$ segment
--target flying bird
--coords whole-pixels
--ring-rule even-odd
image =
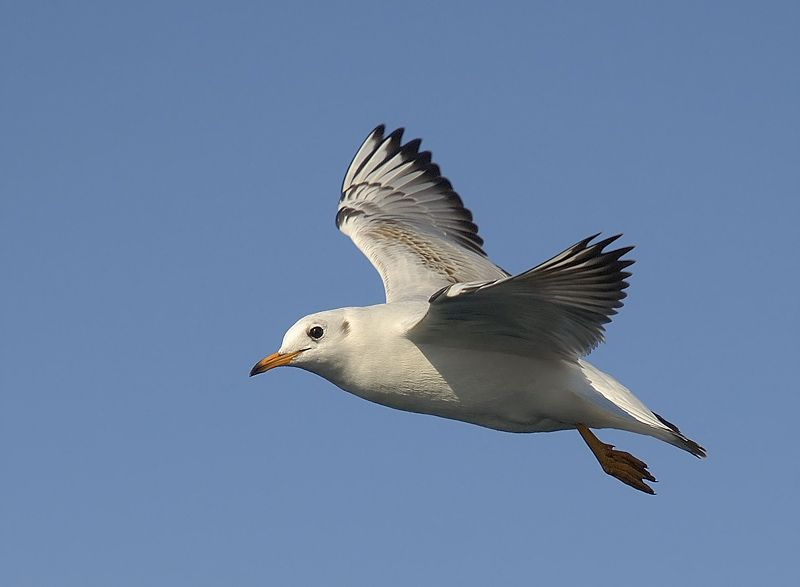
[[[590,429],[613,428],[654,437],[703,458],[706,450],[683,434],[677,427],[646,407],[630,390],[583,359],[603,340],[604,328],[626,297],[630,246],[610,248],[621,235],[598,240],[599,234],[584,239],[528,271],[512,276],[488,259],[471,213],[427,151],[420,151],[420,139],[402,143],[403,128],[386,135],[382,124],[367,135],[344,176],[335,224],[367,256],[384,283],[386,303],[365,307],[349,307],[320,312],[301,318],[286,332],[279,350],[259,361],[250,372],[251,377],[279,366],[293,366],[318,374],[344,390],[370,401],[397,409],[458,420],[501,431],[529,433],[576,429],[606,473],[645,493],[655,494],[647,483],[656,481],[644,462],[599,440]]]

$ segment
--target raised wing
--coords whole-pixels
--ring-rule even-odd
[[[487,259],[471,213],[465,207],[449,181],[440,174],[439,167],[431,162],[431,152],[419,150],[421,142],[418,138],[402,145],[402,128],[384,137],[385,126],[380,125],[370,133],[356,154],[345,175],[335,223],[344,234],[349,236],[375,267],[383,280],[387,302],[415,299],[426,299],[439,288],[462,282],[502,278],[508,274]]]
[[[609,251],[603,250],[622,235],[614,236],[592,244],[596,234],[577,243],[549,260],[522,274],[490,282],[464,283],[445,287],[431,296],[428,314],[408,332],[413,341],[427,341],[459,347],[478,345],[521,355],[550,353],[573,360],[587,354],[603,340],[604,326],[621,306],[628,283],[624,280],[632,274],[623,270],[635,261],[621,258],[634,247],[625,247]]]

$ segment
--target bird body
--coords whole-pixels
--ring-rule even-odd
[[[345,175],[335,224],[363,251],[381,275],[386,292],[386,303],[365,307],[340,308],[305,316],[287,331],[279,351],[260,360],[251,371],[251,376],[285,364],[314,372],[352,394],[392,408],[458,420],[506,432],[546,432],[576,428],[607,473],[644,492],[654,493],[644,481],[655,481],[645,463],[596,439],[590,428],[615,428],[658,438],[702,458],[706,451],[648,408],[620,383],[583,359],[603,340],[604,326],[622,305],[632,260],[625,257],[632,247],[607,250],[620,236],[596,241],[598,234],[582,240],[528,271],[512,276],[489,260],[471,215],[427,152],[419,152],[419,139],[402,145],[402,129],[385,136],[381,125],[366,138]]]
[[[575,428],[578,421],[591,428],[613,428],[649,435],[686,449],[685,439],[664,424],[625,387],[584,360],[568,361],[556,356],[544,357],[528,356],[481,348],[477,338],[476,348],[453,347],[439,344],[414,342],[412,329],[427,314],[429,303],[412,301],[336,309],[307,316],[289,330],[279,353],[292,352],[298,338],[304,344],[305,332],[311,324],[320,324],[335,341],[335,353],[320,352],[311,362],[299,355],[291,364],[321,376],[342,389],[366,400],[396,409],[462,421],[506,432],[548,432]],[[381,324],[381,331],[375,331],[375,324]]]

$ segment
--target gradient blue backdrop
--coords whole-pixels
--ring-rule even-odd
[[[800,117],[800,11],[796,2],[378,3],[321,3],[7,2],[0,13],[0,229],[2,237],[2,333],[0,582],[3,586],[430,585],[546,584],[781,585],[797,580],[798,527],[797,373]],[[524,270],[592,232],[624,232],[638,259],[628,301],[593,360],[710,450],[705,462],[651,439],[612,431],[600,435],[646,460],[660,480],[656,498],[637,493],[603,474],[577,434],[513,435],[388,409],[351,397],[311,374],[289,368],[248,380],[251,364],[277,347],[286,328],[303,314],[332,307],[378,303],[384,295],[377,273],[332,223],[342,175],[360,141],[378,123],[407,126],[409,139],[420,135],[475,215],[491,256],[510,271]]]

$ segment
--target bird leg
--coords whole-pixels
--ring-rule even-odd
[[[657,482],[655,478],[647,469],[647,465],[629,453],[615,450],[613,445],[603,443],[584,425],[578,424],[577,429],[605,472],[632,487],[643,492],[654,495],[654,490],[643,481]]]

